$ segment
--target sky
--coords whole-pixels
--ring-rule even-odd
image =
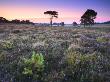
[[[57,11],[59,15],[58,14],[58,18],[54,18],[53,21],[56,22],[60,22],[71,23],[75,21],[78,23],[80,23],[80,19],[81,17],[87,9],[91,9],[95,10],[98,14],[97,13],[97,18],[94,20],[97,22],[102,22],[110,20],[110,0],[0,0],[0,17],[4,17],[9,20],[16,19],[24,20],[27,19],[33,22],[40,23],[40,22],[43,23],[48,23],[49,21],[49,15],[44,15],[44,12],[49,10],[56,11]]]

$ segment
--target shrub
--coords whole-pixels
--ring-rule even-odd
[[[33,51],[31,58],[27,59],[29,58],[24,58],[23,60],[19,65],[20,69],[19,67],[20,74],[18,74],[16,78],[15,78],[17,82],[23,82],[21,81],[26,82],[30,82],[38,80],[42,80],[42,75],[44,68],[44,58],[42,54],[38,54]]]
[[[1,46],[2,46],[3,49],[12,49],[13,47],[13,43],[9,41],[5,41],[7,42],[2,42]]]
[[[5,54],[2,52],[0,52],[0,64],[4,61],[6,60],[6,54]]]
[[[77,51],[70,50],[69,52],[68,50],[66,57],[66,61],[67,67],[65,69],[65,76],[64,80],[65,79],[69,82],[73,81],[76,82],[101,82],[101,78],[100,80],[101,77],[99,75],[97,70],[100,70],[100,68],[97,63],[98,63],[98,57],[95,53],[91,54],[82,54],[79,52],[75,52]]]
[[[97,42],[102,42],[100,43],[104,42],[108,42],[109,40],[109,38],[103,37],[99,37],[95,40],[97,40]]]

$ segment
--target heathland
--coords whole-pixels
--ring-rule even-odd
[[[104,26],[98,25],[87,27],[65,27],[40,27],[35,25],[17,24],[1,24],[0,27],[0,81],[3,82],[110,82],[110,25],[102,25]]]

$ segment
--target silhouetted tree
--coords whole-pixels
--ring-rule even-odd
[[[82,16],[80,22],[81,20],[81,24],[83,24],[85,28],[85,25],[93,25],[94,24],[94,20],[96,17],[97,16],[97,12],[95,12],[95,11],[91,9],[87,9],[87,10]]]
[[[61,26],[64,26],[65,25],[64,22],[61,22]]]
[[[22,20],[21,22],[22,24],[25,23],[25,20]]]
[[[32,22],[29,21],[31,20],[23,20],[21,21],[17,19],[15,19],[11,21],[7,20],[6,18],[0,17],[0,23],[9,23],[22,24],[33,24],[34,26],[34,23]]]
[[[0,23],[7,23],[10,22],[6,19],[2,17],[0,17]]]
[[[73,26],[77,26],[78,24],[75,22],[73,22]]]
[[[47,11],[43,13],[45,14],[49,14],[51,16],[50,19],[50,24],[52,27],[52,19],[55,18],[53,17],[58,18],[58,12],[54,11]]]
[[[22,20],[21,23],[24,24],[29,24],[32,23],[28,20]]]
[[[110,21],[105,21],[107,22],[103,22],[102,24],[110,24]]]
[[[26,20],[25,22],[26,24],[30,24],[30,20]]]
[[[24,21],[20,21],[24,24],[33,24],[34,26],[34,23],[32,22],[29,21],[31,20],[22,20]]]
[[[17,19],[13,20],[12,19],[11,23],[22,24],[35,24],[29,21],[31,20],[23,20],[21,21]]]
[[[11,23],[21,24],[20,23],[22,22],[20,20],[16,19],[14,20],[12,20]]]

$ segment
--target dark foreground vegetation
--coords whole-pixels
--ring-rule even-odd
[[[103,28],[107,30],[100,30],[100,28],[73,28],[53,27],[38,27],[31,25],[25,25],[7,24],[3,25],[4,24],[0,25],[0,82],[110,82],[110,32],[110,28]]]

